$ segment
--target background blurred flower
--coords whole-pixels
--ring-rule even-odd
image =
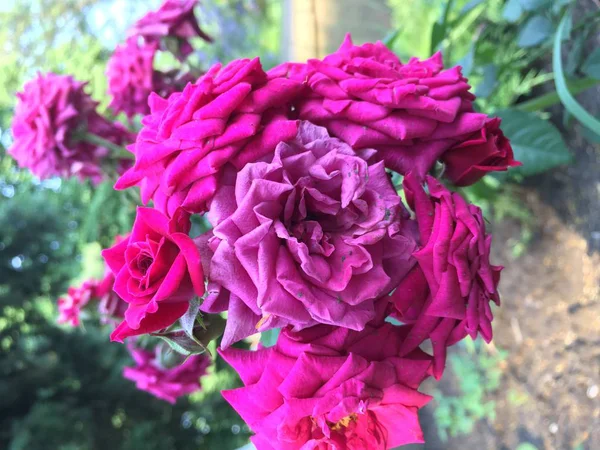
[[[96,294],[97,282],[94,280],[85,281],[80,287],[69,287],[68,291],[66,295],[58,299],[58,307],[59,315],[57,322],[61,324],[68,324],[74,327],[81,325],[81,313],[83,309]]]
[[[111,97],[110,107],[117,113],[123,112],[130,118],[137,114],[149,114],[148,98],[151,92],[155,90],[153,62],[157,47],[156,43],[151,44],[139,45],[136,39],[129,39],[126,43],[117,47],[108,62],[107,67],[108,92]]]
[[[208,42],[212,42],[212,38],[202,31],[194,14],[194,7],[198,4],[198,0],[166,0],[158,10],[149,12],[135,23],[128,33],[128,37],[143,37],[147,43],[158,43],[164,50],[168,48],[163,38],[175,38],[177,42],[177,51],[176,56],[183,58],[187,57],[194,50],[189,41],[190,38],[199,37]]]
[[[82,180],[89,178],[96,182],[102,180],[101,161],[111,151],[100,143],[94,143],[86,141],[86,134],[100,137],[108,144],[121,145],[128,142],[132,135],[119,124],[110,122],[99,115],[96,109],[97,104],[84,90],[86,83],[76,81],[72,76],[50,74],[40,74],[34,79],[26,83],[22,92],[17,93],[18,100],[12,125],[14,143],[7,151],[21,166],[29,169],[32,173],[41,178],[53,176],[69,177],[76,176]]]
[[[211,363],[211,358],[205,355],[193,355],[185,358],[175,354],[176,360],[172,365],[166,366],[161,359],[158,346],[154,351],[149,351],[138,348],[130,348],[130,352],[135,362],[135,367],[125,367],[123,371],[124,377],[135,382],[138,389],[149,392],[156,397],[174,404],[178,397],[190,394],[201,389],[200,379],[206,372]]]

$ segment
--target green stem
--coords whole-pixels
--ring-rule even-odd
[[[569,90],[564,74],[562,65],[561,44],[561,40],[565,30],[568,18],[567,13],[563,16],[556,33],[554,41],[553,56],[552,60],[553,64],[553,70],[555,74],[555,81],[556,91],[564,107],[583,125],[592,131],[597,132],[600,128],[600,121],[593,116],[580,105],[575,99]]]
[[[108,149],[112,152],[110,156],[111,159],[134,159],[134,155],[123,147],[116,144],[97,135],[87,132],[85,132],[80,135],[80,140],[82,140]]]
[[[556,90],[555,91],[539,96],[527,101],[516,104],[514,108],[528,112],[534,112],[542,110],[560,103],[560,98]],[[600,80],[589,78],[583,78],[583,79],[568,81],[567,84],[570,92],[574,95],[576,95],[600,83]]]

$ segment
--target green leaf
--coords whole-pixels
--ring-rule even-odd
[[[445,36],[445,26],[438,22],[434,22],[432,28],[431,36],[430,53],[434,54],[438,46],[443,40]]]
[[[462,66],[462,72],[465,77],[469,76],[473,68],[474,62],[475,50],[474,45],[471,45],[468,51],[463,58],[458,61],[458,65]]]
[[[553,26],[551,21],[545,17],[540,15],[535,15],[526,22],[520,32],[517,38],[517,44],[521,47],[531,47],[540,44],[551,36],[553,30]]]
[[[382,42],[387,47],[391,49],[394,45],[396,41],[399,37],[401,35],[401,31],[403,31],[399,28],[394,31],[393,31],[384,38]]]
[[[509,0],[505,6],[503,12],[503,17],[509,22],[513,23],[519,20],[524,11],[522,6],[519,0]]]
[[[581,70],[587,75],[591,77],[596,79],[600,79],[600,47],[597,47],[588,57],[583,64]]]
[[[275,329],[271,329],[263,332],[261,332],[260,342],[262,343],[264,347],[271,347],[275,345],[277,341],[280,331],[280,329],[276,328]]]
[[[594,117],[581,106],[570,93],[567,84],[563,71],[561,50],[562,38],[568,22],[571,19],[566,14],[561,20],[554,40],[553,51],[553,56],[552,60],[555,77],[555,84],[557,93],[564,107],[580,122],[589,129],[597,133],[600,128],[600,121]]]
[[[185,356],[189,356],[195,354],[200,354],[205,352],[207,349],[199,345],[194,341],[184,334],[180,334],[175,336],[159,335],[155,335],[168,344],[171,349],[176,352]]]
[[[495,64],[488,64],[483,67],[483,79],[476,89],[476,96],[478,97],[485,98],[491,95],[496,87],[497,79],[497,68]]]
[[[199,311],[199,308],[201,301],[198,297],[195,297],[190,300],[188,309],[186,312],[179,320],[183,330],[185,331],[188,336],[193,336],[193,331]]]
[[[463,15],[469,12],[474,9],[474,8],[480,4],[485,2],[487,0],[472,0],[469,2],[461,9],[460,14]]]
[[[445,7],[444,7],[442,15],[438,21],[434,23],[431,32],[430,53],[433,54],[436,50],[440,43],[445,39],[448,22],[448,16],[453,4],[454,0],[447,0]]]
[[[583,49],[585,42],[585,34],[579,34],[573,41],[571,48],[567,56],[567,60],[565,66],[565,73],[572,77],[575,73],[579,66],[582,58]]]
[[[519,2],[525,11],[534,11],[547,4],[551,2],[551,0],[519,0]]]
[[[559,131],[548,121],[541,119],[536,114],[513,109],[509,109],[497,112],[498,117],[502,118],[502,129],[504,133],[510,140],[516,159],[522,162],[523,166],[511,168],[511,175],[519,174],[525,176],[541,173],[557,166],[569,163],[571,159],[571,155]]]
[[[516,448],[516,450],[538,450],[537,447],[530,443],[520,443]]]

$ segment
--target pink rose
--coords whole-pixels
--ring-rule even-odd
[[[188,40],[197,36],[208,42],[212,42],[212,38],[200,29],[198,22],[194,14],[194,7],[198,4],[198,0],[166,0],[157,11],[151,11],[135,23],[128,33],[128,37],[143,37],[147,43],[159,43],[163,49],[167,49],[163,38],[171,37],[176,39],[178,43],[178,52],[177,56],[182,59],[186,57],[193,52],[193,48]]]
[[[176,361],[177,365],[170,367],[164,367],[157,347],[156,352],[151,352],[141,349],[129,349],[136,364],[136,367],[125,367],[123,373],[124,377],[135,382],[138,389],[148,392],[156,397],[174,404],[178,397],[190,394],[201,389],[200,378],[204,375],[211,362],[210,358],[203,354],[190,356],[183,361]]]
[[[99,136],[117,145],[127,143],[131,136],[120,124],[107,121],[97,113],[97,103],[84,90],[86,83],[76,81],[70,76],[58,75],[50,73],[44,75],[40,74],[34,79],[26,83],[22,92],[17,93],[18,100],[12,124],[13,144],[7,152],[18,162],[19,166],[28,168],[33,174],[41,178],[53,176],[67,177],[76,176],[82,180],[90,178],[95,182],[102,180],[101,162],[109,153],[108,149],[82,140],[81,133],[86,132]]]
[[[399,356],[406,329],[378,320],[359,332],[337,327],[321,325],[295,333],[289,328],[282,329],[276,346],[252,352],[231,347],[219,353],[240,375],[245,387],[223,391],[223,395],[256,434],[251,439],[259,450],[341,449],[383,450],[406,444],[424,442],[416,411],[429,401],[430,397],[416,391],[422,381],[430,375],[431,357],[418,349],[404,356]]]
[[[198,250],[188,235],[190,228],[189,216],[182,212],[169,219],[158,211],[148,208],[138,208],[137,216],[130,236],[111,248],[103,251],[102,254],[115,277],[114,291],[129,305],[124,315],[125,319],[111,334],[111,340],[121,342],[127,337],[153,332],[170,326],[186,312],[189,300],[195,295],[202,296],[204,292],[204,278]]]
[[[194,84],[188,84],[182,92],[173,94],[166,100],[154,95],[150,95],[151,114],[142,120],[143,128],[138,136],[135,148],[136,161],[134,167],[123,175],[116,184],[116,189],[123,189],[140,184],[143,203],[153,199],[156,208],[170,216],[180,206],[190,213],[204,212],[217,187],[218,177],[222,167],[229,162],[239,169],[247,162],[253,161],[273,151],[279,142],[293,138],[297,131],[297,122],[286,118],[287,102],[303,88],[299,82],[278,77],[272,78],[263,71],[259,60],[236,60],[223,68],[219,65],[214,66]]]
[[[138,114],[147,115],[150,111],[148,104],[148,97],[155,89],[153,63],[158,44],[147,44],[140,47],[135,39],[129,39],[125,44],[118,46],[107,63],[107,70],[108,92],[111,97],[110,107],[117,113],[123,112],[130,118]]]
[[[473,184],[483,177],[487,172],[494,171],[506,170],[512,166],[521,166],[520,162],[515,161],[512,148],[509,141],[504,135],[500,129],[501,120],[498,118],[487,121],[484,128],[470,135],[462,141],[445,152],[441,159],[446,165],[445,176],[458,186],[465,186]]]
[[[200,307],[207,312],[229,311],[222,347],[256,332],[291,324],[296,330],[322,323],[360,330],[375,316],[375,301],[388,294],[415,263],[411,255],[416,248],[412,225],[382,162],[370,163],[374,150],[356,152],[344,142],[329,136],[324,128],[302,121],[296,140],[277,145],[274,156],[263,162],[249,163],[238,173],[225,178],[211,205],[208,218],[214,226],[214,237],[207,242],[213,254],[210,264],[209,281],[226,289],[210,284],[208,297]]]
[[[68,290],[67,295],[58,299],[58,306],[59,316],[57,320],[58,324],[68,324],[73,327],[78,327],[81,323],[81,313],[83,309],[89,302],[91,298],[96,296],[97,283],[93,280],[88,280],[79,287],[69,287]]]
[[[405,65],[380,42],[354,46],[349,34],[339,50],[321,60],[308,60],[305,76],[312,92],[309,96],[299,97],[296,106],[300,118],[326,127],[331,134],[344,140],[355,148],[376,148],[388,167],[403,174],[413,171],[423,176],[446,151],[464,140],[464,136],[481,131],[487,119],[486,115],[474,112],[472,106],[474,95],[469,92],[470,87],[459,66],[444,71],[441,53],[437,53],[429,59],[422,61],[412,57]],[[504,170],[507,166],[501,162],[498,168],[490,158],[488,170]],[[473,155],[472,165],[478,164],[481,159],[480,155]],[[303,73],[298,68],[293,66],[293,74]]]
[[[415,212],[421,235],[421,247],[414,255],[419,263],[400,284],[392,296],[397,318],[413,325],[402,347],[402,354],[412,351],[429,338],[433,344],[434,354],[434,375],[439,379],[443,373],[447,347],[470,335],[474,340],[479,332],[488,343],[492,338],[492,313],[489,302],[500,303],[497,288],[502,267],[491,265],[489,261],[491,236],[486,233],[484,220],[480,208],[469,204],[457,193],[450,192],[434,178],[427,176],[428,196],[419,180],[412,174],[405,176],[404,187],[409,204]]]

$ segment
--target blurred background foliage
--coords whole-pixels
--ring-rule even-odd
[[[108,182],[98,186],[56,179],[41,181],[18,169],[4,153],[10,142],[9,128],[16,91],[38,71],[66,72],[89,82],[89,91],[105,110],[107,106],[105,64],[115,46],[123,41],[127,27],[148,10],[159,6],[161,0],[3,0],[0,5],[0,48],[4,49],[0,79],[0,379],[0,447],[11,450],[140,449],[234,449],[247,442],[248,429],[220,397],[219,390],[237,385],[237,376],[221,364],[203,381],[204,390],[171,406],[135,389],[134,384],[121,378],[121,368],[129,362],[124,346],[107,344],[108,338],[100,329],[68,330],[55,326],[55,301],[70,284],[101,274],[103,267],[98,258],[99,249],[110,245],[115,235],[129,231],[135,211],[124,204]],[[567,98],[557,75],[574,94],[600,83],[600,50],[584,52],[585,38],[597,31],[600,15],[596,12],[574,22],[566,13],[570,0],[386,0],[392,16],[392,30],[380,30],[382,40],[389,31],[386,41],[405,61],[410,56],[426,57],[441,49],[447,66],[461,64],[477,95],[476,109],[503,117],[503,128],[524,166],[510,174],[488,176],[462,193],[483,207],[488,217],[512,216],[523,223],[522,236],[513,244],[515,256],[522,252],[532,234],[528,230],[529,212],[512,199],[516,184],[525,178],[569,163],[572,157],[557,127],[549,119],[548,109]],[[282,18],[287,0],[205,0],[198,12],[202,27],[215,38],[214,46],[195,41],[199,50],[190,63],[205,68],[213,62],[260,55],[266,68],[278,63],[283,29]],[[441,436],[469,432],[476,420],[493,417],[494,406],[485,397],[497,388],[498,367],[506,355],[479,347],[468,347],[451,358],[451,366],[462,381],[458,397],[440,397],[436,417]],[[577,108],[565,108],[562,126],[578,121],[590,128],[586,136],[592,141],[598,139],[591,122],[583,120]],[[551,63],[557,42],[570,45],[561,68]],[[159,59],[158,64],[169,65],[168,59]]]

